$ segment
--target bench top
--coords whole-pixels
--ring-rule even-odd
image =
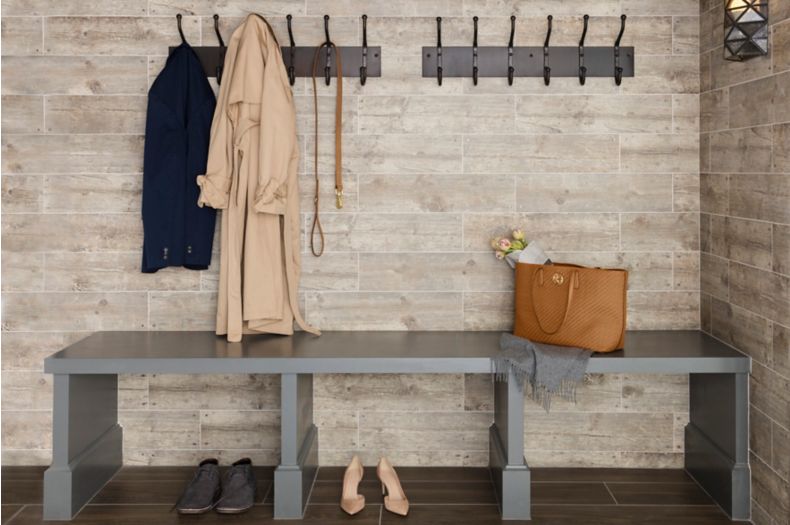
[[[180,374],[278,373],[486,373],[491,371],[491,359],[499,350],[500,332],[468,332],[458,331],[436,332],[378,332],[348,331],[324,332],[320,338],[300,331],[293,336],[261,335],[245,336],[242,343],[231,343],[211,332],[189,332],[109,331],[96,333],[54,354],[45,360],[45,372],[57,374],[90,374],[165,373]],[[750,371],[751,359],[721,342],[698,331],[628,331],[625,349],[607,354],[594,354],[587,370],[591,373],[733,373]]]

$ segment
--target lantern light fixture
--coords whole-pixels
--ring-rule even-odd
[[[740,61],[759,56],[768,54],[768,0],[725,0],[724,39],[724,49],[725,59],[736,61]]]

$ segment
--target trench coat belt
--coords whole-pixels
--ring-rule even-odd
[[[339,209],[343,207],[342,153],[342,100],[343,96],[342,83],[343,78],[341,56],[339,48],[332,42],[325,42],[316,49],[312,67],[312,76],[314,100],[314,118],[315,126],[314,133],[315,137],[314,144],[314,174],[315,180],[314,211],[310,237],[310,247],[313,255],[319,257],[323,254],[325,243],[324,235],[319,216],[320,198],[318,168],[318,141],[319,137],[318,128],[318,100],[316,76],[318,61],[321,50],[325,47],[334,49],[336,60],[336,69],[337,79],[336,83],[335,132],[335,184],[336,206]],[[320,249],[316,248],[315,241],[316,230],[320,238]]]

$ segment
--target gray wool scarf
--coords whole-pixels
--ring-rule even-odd
[[[564,347],[538,343],[505,332],[500,339],[500,352],[492,361],[492,369],[498,381],[506,381],[511,370],[522,389],[526,380],[531,386],[531,397],[549,411],[552,397],[556,395],[575,403],[577,385],[583,381],[592,351],[573,347]]]

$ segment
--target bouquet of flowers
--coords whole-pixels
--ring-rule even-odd
[[[522,251],[527,247],[528,243],[525,239],[525,235],[523,231],[519,229],[512,230],[511,237],[499,237],[491,239],[491,247],[494,249],[496,258],[500,260],[505,260],[513,269],[519,260]]]

